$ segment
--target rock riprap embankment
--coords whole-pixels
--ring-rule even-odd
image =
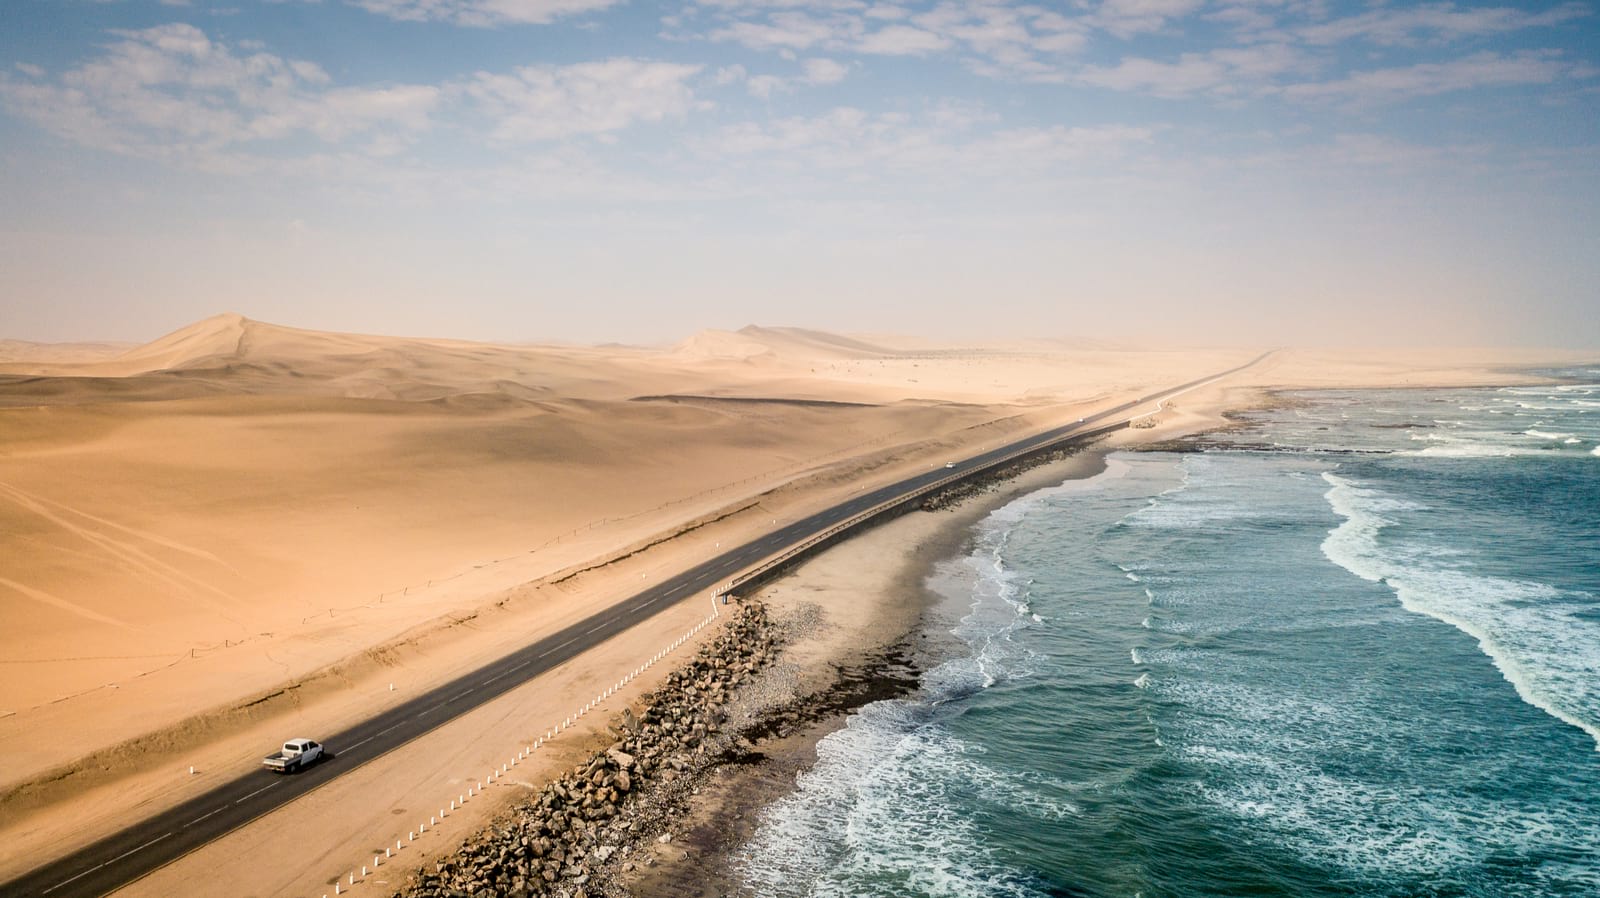
[[[669,674],[636,719],[627,710],[612,731],[621,738],[473,837],[463,847],[412,878],[396,898],[492,898],[552,895],[574,897],[599,894],[594,877],[619,852],[629,852],[642,837],[651,815],[630,813],[645,795],[699,770],[737,734],[723,732],[733,691],[751,680],[777,656],[779,638],[764,604],[752,602],[741,606],[719,633],[689,661]]]

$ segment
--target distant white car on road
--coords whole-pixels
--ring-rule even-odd
[[[280,753],[263,758],[263,767],[278,773],[291,773],[304,769],[325,756],[324,748],[320,743],[306,738],[296,738],[285,742]]]
[[[945,463],[944,467],[948,469],[956,467],[956,463],[952,461]]]

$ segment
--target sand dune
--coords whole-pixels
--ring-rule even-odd
[[[187,397],[225,393],[320,396],[425,401],[471,394],[510,394],[520,399],[551,394],[620,397],[631,389],[618,383],[630,375],[627,363],[630,356],[644,357],[642,351],[513,346],[318,332],[273,325],[230,314],[206,319],[112,358],[72,362],[12,362],[0,364],[0,376],[33,377],[72,378],[90,400],[103,393],[114,393],[117,399]],[[12,400],[49,389],[51,402],[69,401],[66,385],[33,383],[26,388],[7,391]],[[133,385],[109,383],[113,379],[131,381]]]
[[[761,327],[753,325],[740,329],[739,334],[768,346],[777,355],[800,359],[880,358],[897,354],[895,350],[850,337],[820,331],[791,327]]]

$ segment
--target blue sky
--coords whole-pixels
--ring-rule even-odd
[[[0,337],[145,339],[220,310],[311,328],[516,340],[657,341],[750,322],[946,336],[1136,336],[1201,343],[1510,343],[1600,347],[1600,16],[1593,4],[1346,3],[1291,0],[1116,0],[1054,3],[840,0],[6,0],[0,21]]]

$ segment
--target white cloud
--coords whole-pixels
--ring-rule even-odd
[[[1141,33],[1160,31],[1170,20],[1184,17],[1196,11],[1203,5],[1201,0],[1105,0],[1091,15],[1091,21],[1100,28],[1120,37],[1127,37]]]
[[[122,39],[110,45],[103,56],[67,71],[54,82],[42,81],[42,70],[31,83],[0,78],[0,100],[9,110],[64,138],[99,149],[143,157],[176,160],[210,167],[223,167],[227,153],[237,155],[249,144],[303,137],[334,143],[356,135],[406,135],[426,128],[440,98],[439,88],[423,85],[327,89],[329,78],[317,65],[264,53],[238,54],[190,25],[175,24],[137,31],[115,32]]]
[[[320,66],[263,52],[243,53],[189,25],[170,25],[141,31],[119,33],[103,54],[56,76],[39,69],[26,78],[0,74],[0,106],[63,138],[96,149],[220,173],[282,173],[314,178],[357,176],[370,182],[362,167],[381,169],[410,185],[428,183],[429,177],[403,158],[420,134],[448,113],[458,139],[501,145],[590,137],[601,140],[628,126],[683,116],[696,105],[689,83],[702,67],[624,58],[562,66],[530,66],[503,73],[484,72],[440,85],[337,86]],[[718,77],[744,80],[743,69],[723,71]]]
[[[801,71],[798,75],[791,77],[769,74],[749,75],[742,66],[736,65],[718,70],[712,82],[717,86],[725,86],[735,83],[744,83],[747,93],[764,101],[778,94],[792,93],[798,85],[820,86],[837,83],[845,79],[849,72],[849,67],[830,58],[817,57],[802,60],[800,64]]]
[[[1297,34],[1308,43],[1324,45],[1355,39],[1364,39],[1378,44],[1395,46],[1414,45],[1429,40],[1444,41],[1495,34],[1530,28],[1551,26],[1589,15],[1591,10],[1580,3],[1569,3],[1540,13],[1512,7],[1460,7],[1453,3],[1430,3],[1426,4],[1376,8],[1358,15],[1297,28]]]
[[[722,67],[715,72],[711,82],[716,86],[724,86],[742,82],[747,79],[748,73],[744,66],[739,64]]]
[[[789,90],[789,83],[784,79],[777,76],[767,75],[757,75],[749,78],[746,83],[746,88],[749,94],[761,99],[768,99],[775,93]]]
[[[804,13],[787,12],[774,15],[766,22],[736,21],[709,34],[710,40],[735,42],[753,49],[766,50],[783,48],[797,50],[804,50],[833,38],[839,33],[839,24],[818,19]]]
[[[877,4],[866,10],[864,14],[866,18],[881,20],[900,20],[909,17],[910,11],[901,6],[890,4]]]
[[[1091,159],[1115,160],[1152,141],[1155,129],[1118,125],[1080,127],[1056,126],[974,131],[971,125],[989,118],[977,114],[954,120],[935,109],[931,114],[915,118],[901,114],[871,113],[855,107],[839,107],[819,116],[783,118],[766,124],[744,123],[728,127],[698,144],[703,155],[732,162],[748,157],[761,158],[762,164],[799,172],[852,171],[870,177],[912,176],[917,177],[1010,179],[1022,172],[1039,172]]]
[[[492,27],[510,24],[545,24],[562,17],[608,8],[621,0],[348,0],[354,5],[376,14],[402,21],[443,21],[458,25],[474,27]]]
[[[1008,0],[977,0],[973,3],[942,0],[919,12],[897,5],[879,5],[860,9],[843,2],[820,2],[803,9],[785,7],[776,9],[767,0],[715,0],[714,4],[701,4],[716,16],[716,23],[704,37],[714,41],[735,42],[755,50],[777,51],[791,60],[800,52],[822,50],[884,56],[927,56],[959,51],[968,70],[989,77],[1031,80],[1059,80],[1059,57],[1080,50],[1086,43],[1089,26],[1085,22],[1033,4],[1014,4]],[[686,18],[673,17],[681,25]]]
[[[1573,74],[1574,70],[1553,51],[1527,51],[1509,55],[1485,52],[1442,63],[1420,63],[1415,65],[1355,72],[1344,78],[1327,82],[1294,84],[1283,89],[1284,96],[1297,99],[1325,99],[1346,100],[1356,104],[1382,103],[1465,90],[1526,85],[1549,84]]]
[[[1078,77],[1084,83],[1116,90],[1143,92],[1165,97],[1178,97],[1211,90],[1226,83],[1227,69],[1219,62],[1203,54],[1183,54],[1177,62],[1165,62],[1142,58],[1125,58],[1113,66],[1090,66],[1081,71]]]
[[[807,59],[802,62],[803,78],[806,83],[813,85],[824,85],[837,83],[843,81],[849,73],[849,66],[829,58],[818,57]]]
[[[703,67],[626,58],[562,66],[528,66],[508,75],[480,72],[461,89],[478,109],[492,118],[491,135],[501,143],[552,140],[583,134],[597,134],[619,130],[637,122],[652,122],[684,116],[693,106],[694,94],[686,82]]]
[[[914,19],[916,24],[961,43],[976,57],[969,58],[969,67],[984,75],[998,77],[1034,77],[1054,71],[1053,66],[1044,60],[1081,49],[1086,43],[1085,26],[1081,22],[1032,6],[1018,7],[995,2],[960,4],[944,2]]]
[[[695,0],[695,5],[700,7],[719,10],[744,12],[802,8],[814,10],[842,10],[867,12],[867,4],[859,0]]]
[[[1116,90],[1147,93],[1160,97],[1175,98],[1204,93],[1225,96],[1269,91],[1271,79],[1282,74],[1308,68],[1310,63],[1299,51],[1284,45],[1264,44],[1250,47],[1222,49],[1206,53],[1185,53],[1175,63],[1134,57],[1124,59],[1113,66],[1088,66],[1077,72],[1076,79],[1083,83]]]
[[[1245,34],[1264,32],[1277,29],[1279,22],[1274,13],[1279,11],[1275,4],[1258,4],[1247,2],[1226,3],[1204,13],[1203,18],[1208,21],[1221,23]],[[1272,13],[1262,9],[1263,5],[1274,6]]]
[[[949,39],[929,31],[910,26],[896,24],[886,26],[864,35],[854,43],[854,49],[863,53],[883,55],[920,55],[945,49],[953,45]]]
[[[1001,118],[981,103],[947,98],[943,98],[932,104],[929,111],[929,120],[937,127],[952,131],[963,131],[981,124],[998,122]]]

